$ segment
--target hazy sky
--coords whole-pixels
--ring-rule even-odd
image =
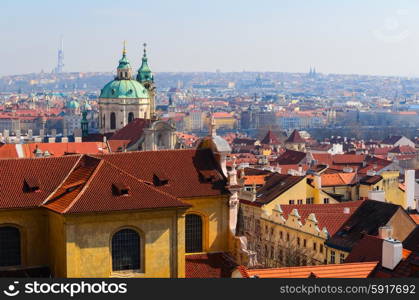
[[[128,57],[136,69],[140,61],[142,42],[148,42],[150,65],[154,71],[244,71],[268,71],[307,72],[311,64],[321,72],[419,76],[419,1],[414,0],[205,0],[54,0],[0,0],[0,75],[45,71],[50,72],[55,65],[60,36],[64,35],[65,71],[114,71],[121,54],[122,41],[127,40]]]

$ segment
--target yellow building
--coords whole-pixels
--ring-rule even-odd
[[[21,270],[32,268],[48,268],[53,277],[188,277],[187,270],[188,259],[197,255],[204,257],[217,253],[229,252],[232,242],[232,232],[235,220],[232,216],[237,210],[237,201],[231,194],[235,195],[234,186],[228,191],[227,176],[222,170],[224,151],[218,151],[219,143],[213,142],[215,135],[204,139],[199,149],[131,152],[98,156],[78,155],[34,159],[0,160],[2,193],[0,197],[0,271]]]
[[[216,127],[222,129],[233,129],[237,128],[237,120],[234,116],[233,113],[221,112],[216,112],[212,114],[212,116],[215,121]],[[207,118],[204,123],[208,126],[210,126],[211,118]]]
[[[361,202],[353,202],[334,204],[325,204],[321,205],[315,204],[293,205],[276,205],[271,212],[263,212],[260,219],[260,230],[259,234],[261,238],[255,245],[251,245],[256,253],[257,259],[257,263],[265,267],[273,267],[322,264],[326,262],[327,255],[327,251],[324,244],[327,240],[359,206]]]

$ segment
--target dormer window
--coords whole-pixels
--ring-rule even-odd
[[[129,195],[130,188],[129,187],[129,186],[124,183],[118,182],[120,183],[113,183],[112,187],[113,193],[113,194],[118,196]]]
[[[30,177],[28,177],[24,179],[24,188],[26,192],[35,192],[40,190],[40,183],[38,178]]]
[[[169,179],[166,173],[161,171],[154,173],[153,178],[153,182],[155,186],[162,186],[168,184],[169,180]]]

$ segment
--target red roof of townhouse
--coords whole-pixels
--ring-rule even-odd
[[[333,235],[348,218],[356,211],[363,201],[349,201],[351,202],[346,202],[334,204],[312,204],[290,205],[281,205],[281,208],[285,216],[287,216],[291,213],[293,209],[297,209],[303,223],[305,223],[305,221],[311,213],[314,213],[318,222],[318,226],[321,230],[325,227],[331,236]]]
[[[233,259],[226,253],[218,252],[220,253],[216,253],[194,254],[185,256],[185,278],[227,278],[231,277],[232,272],[237,266]]]
[[[228,195],[226,180],[213,156],[212,150],[193,150],[179,150],[147,151],[97,155],[70,155],[57,157],[22,159],[6,159],[0,160],[0,180],[2,187],[0,194],[0,209],[44,207],[60,213],[75,213],[170,207],[186,207],[179,198]]]
[[[352,173],[347,173],[321,174],[321,182],[322,186],[339,186],[350,185],[356,183],[356,173],[354,172],[350,172]]]
[[[261,141],[261,144],[275,145],[279,145],[280,143],[280,142],[277,136],[270,130],[269,130],[265,136]]]
[[[337,264],[323,265],[309,266],[289,267],[266,269],[247,269],[241,266],[237,268],[242,278],[313,278],[367,278],[372,276],[379,262],[362,262],[360,263],[351,263]]]
[[[151,122],[151,120],[139,118],[137,118],[130,122],[124,127],[118,130],[113,134],[109,140],[122,140],[126,141],[126,140],[130,141],[127,146],[131,144],[136,143],[143,135],[144,129],[150,126]]]
[[[291,134],[287,139],[285,142],[288,143],[305,143],[305,140],[303,139],[298,131],[299,130],[294,130]]]

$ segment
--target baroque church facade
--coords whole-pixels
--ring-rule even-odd
[[[99,113],[100,133],[105,134],[113,133],[116,137],[125,135],[124,132],[135,130],[143,132],[143,136],[137,141],[126,146],[127,150],[147,150],[174,149],[176,141],[175,129],[172,124],[158,119],[155,110],[155,105],[156,87],[154,83],[154,76],[148,64],[148,59],[146,49],[146,44],[144,44],[144,50],[142,58],[142,63],[136,74],[134,75],[130,64],[127,58],[125,44],[123,51],[117,70],[117,75],[111,82],[107,83],[101,91],[99,99]],[[129,123],[139,119],[143,122],[136,123],[147,124],[146,128],[136,128]]]

